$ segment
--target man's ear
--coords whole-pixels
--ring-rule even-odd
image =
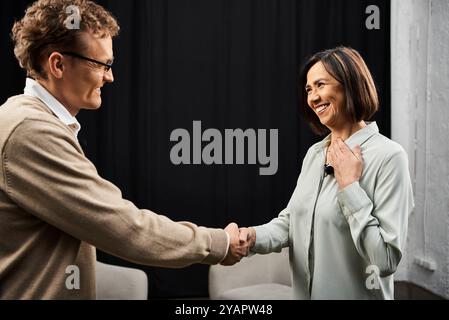
[[[64,63],[64,58],[61,54],[57,52],[53,52],[48,58],[47,62],[48,72],[54,77],[58,79],[62,79],[65,68]]]

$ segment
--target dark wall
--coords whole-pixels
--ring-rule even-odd
[[[387,0],[302,0],[176,0],[101,1],[117,18],[121,25],[121,33],[114,43],[116,61],[114,67],[115,83],[106,87],[103,93],[103,107],[97,112],[82,112],[78,117],[83,127],[80,136],[89,157],[97,166],[99,173],[119,186],[125,197],[141,208],[147,208],[176,220],[187,220],[210,227],[223,227],[233,220],[243,226],[268,222],[286,205],[294,188],[303,157],[311,144],[318,140],[299,116],[296,82],[299,63],[316,51],[345,44],[359,50],[373,73],[381,98],[381,109],[376,118],[383,134],[390,135],[389,4]],[[170,141],[170,133],[177,128],[184,128],[191,132],[194,120],[202,121],[203,130],[214,127],[223,133],[226,128],[279,129],[279,168],[274,176],[259,176],[259,165],[194,165],[174,166],[170,160],[170,150],[175,143]],[[207,296],[207,266],[196,265],[182,270],[173,270],[138,266],[148,272],[151,298]],[[14,19],[20,18],[29,1],[8,1],[0,2],[0,34],[2,70],[0,100],[22,92],[25,78],[14,59],[9,35]],[[380,30],[368,30],[365,26],[367,6],[375,4],[380,8]],[[99,252],[99,259],[107,262],[133,266],[128,263]]]

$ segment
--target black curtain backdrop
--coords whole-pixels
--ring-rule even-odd
[[[121,35],[114,41],[115,64],[113,69],[116,82],[104,88],[102,108],[96,112],[82,111],[78,117],[82,125],[80,139],[89,157],[96,165],[100,175],[119,186],[124,196],[141,208],[147,208],[177,221],[187,220],[203,226],[223,227],[233,220],[242,226],[262,224],[271,220],[285,207],[294,189],[303,157],[310,145],[322,138],[314,135],[299,115],[296,82],[299,65],[314,52],[339,45],[347,45],[359,50],[373,73],[381,99],[381,109],[375,119],[384,135],[390,136],[390,10],[388,0],[297,0],[139,0],[129,1],[111,0],[98,2],[108,8],[117,18],[121,25]],[[279,129],[279,169],[274,176],[259,176],[259,165],[194,165],[174,166],[170,160],[170,150],[175,143],[169,141],[173,129],[184,128],[192,132],[192,121],[202,121],[202,129],[217,128],[224,134],[224,129]],[[138,266],[149,275],[150,298],[208,297],[207,278],[208,266],[197,265],[179,270]],[[9,34],[14,20],[21,18],[26,7],[33,1],[10,0],[0,2],[0,34],[2,70],[0,93],[0,102],[23,91],[25,77],[14,58]],[[376,4],[380,10],[380,30],[369,30],[365,27],[366,7]],[[125,266],[135,265],[98,251],[99,260]]]

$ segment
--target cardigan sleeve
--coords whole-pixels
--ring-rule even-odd
[[[84,155],[76,139],[64,125],[47,120],[24,120],[11,135],[2,153],[7,193],[11,200],[31,214],[50,225],[78,239],[86,242],[104,251],[135,263],[165,267],[183,267],[195,263],[216,264],[225,257],[227,250],[227,235],[224,230],[200,227],[188,222],[175,222],[166,217],[147,210],[138,209],[133,203],[124,199],[119,189],[111,183],[100,177],[95,167]]]
[[[369,264],[377,267],[381,276],[387,276],[394,273],[401,259],[406,239],[408,224],[408,217],[414,207],[411,182],[408,167],[408,160],[405,152],[401,148],[385,160],[378,173],[373,199],[370,198],[358,182],[355,182],[339,192],[337,198],[343,213],[349,225],[352,238],[358,252],[365,260]]]

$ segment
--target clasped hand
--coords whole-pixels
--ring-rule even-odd
[[[248,256],[250,250],[254,244],[256,239],[256,234],[253,228],[239,228],[236,223],[230,223],[224,230],[227,232],[230,238],[230,242],[227,256],[225,258],[221,263],[223,265],[229,266],[237,263],[244,257]]]

